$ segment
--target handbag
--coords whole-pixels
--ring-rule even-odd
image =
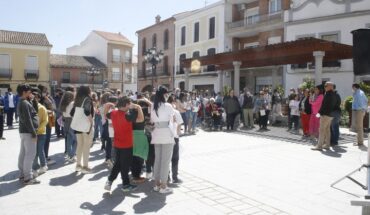
[[[86,100],[86,98],[85,98],[81,106],[82,107],[75,107],[75,110],[74,115],[72,119],[71,126],[72,129],[79,132],[83,132],[87,133],[90,131],[92,124],[89,118],[85,115],[83,106]]]
[[[53,112],[52,112],[48,114],[48,123],[49,127],[55,127],[55,119],[56,121],[55,116]]]

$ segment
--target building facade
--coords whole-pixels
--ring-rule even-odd
[[[175,15],[175,66],[176,70],[175,79],[175,87],[180,89],[216,92],[222,91],[223,83],[228,83],[229,75],[225,75],[219,71],[214,65],[199,65],[195,67],[190,71],[184,71],[184,68],[180,64],[180,60],[188,58],[196,58],[201,56],[212,55],[225,51],[225,1],[220,1],[200,9],[193,11]]]
[[[262,46],[284,42],[284,10],[288,10],[290,5],[290,0],[226,0],[225,11],[226,22],[225,31],[225,46],[227,51],[236,51],[251,47]],[[242,90],[246,88],[255,93],[267,87],[273,89],[280,85],[283,85],[283,66],[274,66],[272,67],[246,68],[240,70],[240,78],[239,89]],[[233,77],[232,80],[237,80],[238,78]],[[233,76],[234,76],[234,73],[229,73]],[[231,84],[233,88],[235,84]],[[237,61],[235,65],[239,64]]]
[[[159,85],[164,85],[171,89],[173,88],[174,78],[173,80],[174,75],[175,49],[175,32],[174,17],[171,17],[165,20],[161,21],[158,15],[155,20],[155,24],[146,28],[137,31],[138,39],[138,91],[151,91],[155,87]],[[164,55],[163,60],[157,65],[156,74],[152,74],[151,65],[145,61],[144,57],[146,51],[154,46],[158,51],[162,51]]]
[[[351,31],[361,28],[370,28],[370,1],[364,0],[359,0],[339,1],[335,0],[319,1],[293,1],[291,10],[285,12],[285,42],[307,37],[313,37],[345,44],[352,45],[352,36]],[[327,81],[331,81],[337,84],[337,90],[343,98],[352,94],[351,89],[352,81],[370,80],[370,76],[362,76],[354,77],[353,70],[353,64],[352,60],[341,60],[333,62],[324,62],[323,67],[323,71],[317,82],[319,83]],[[306,63],[308,64],[292,65],[286,66],[286,71],[285,75],[286,83],[285,87],[287,92],[290,87],[298,87],[298,85],[308,78],[314,79],[314,75],[315,67],[313,63]],[[325,53],[321,56],[325,59]]]
[[[108,88],[115,90],[119,90],[123,91],[126,80],[124,80],[127,74],[131,73],[132,69],[132,49],[134,44],[131,42],[124,36],[120,33],[116,33],[106,32],[94,30],[89,34],[85,40],[80,43],[80,45],[76,45],[67,49],[67,55],[90,56],[95,57],[107,66],[107,70],[103,75],[103,81],[108,81]]]
[[[134,55],[132,59],[132,69],[126,73],[125,74],[126,78],[125,76],[124,90],[123,92],[127,94],[131,92],[134,93],[138,91],[138,59],[137,55]]]
[[[107,68],[103,63],[94,57],[81,56],[63,55],[55,54],[51,54],[50,59],[51,81],[53,88],[65,88],[70,86],[74,87],[85,86],[90,86],[91,89],[98,91],[104,88],[103,83],[103,75]],[[94,75],[88,72],[93,70],[98,71],[99,74]]]
[[[39,84],[43,84],[49,88],[50,84],[49,56],[52,46],[49,42],[45,34],[39,33],[34,33],[0,30],[0,90],[4,93],[9,86],[15,91],[18,84],[25,83],[35,86]]]

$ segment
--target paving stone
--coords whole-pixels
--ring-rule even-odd
[[[254,208],[251,208],[241,211],[242,214],[247,214],[245,215],[249,214],[247,215],[251,214],[254,214],[260,212],[264,212],[262,210],[256,207],[252,207]]]
[[[259,206],[259,208],[265,211],[275,214],[275,213],[279,213],[280,211],[276,209],[266,205],[261,205],[263,206]]]
[[[226,197],[228,198],[223,198],[215,200],[217,201],[217,202],[222,204],[235,201],[235,199],[234,198]]]

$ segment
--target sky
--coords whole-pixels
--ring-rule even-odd
[[[65,54],[67,48],[78,44],[85,39],[92,30],[99,30],[111,32],[120,32],[135,44],[133,53],[137,53],[137,40],[136,31],[151,25],[155,23],[155,16],[160,15],[163,20],[177,13],[188,11],[204,7],[207,1],[207,5],[217,2],[219,0],[119,0],[0,0],[0,29],[5,30],[29,32],[41,33],[45,33],[49,41],[53,46],[51,53],[56,54]]]

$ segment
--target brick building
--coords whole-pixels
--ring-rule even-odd
[[[174,81],[173,76],[174,72],[175,38],[175,26],[174,24],[175,18],[171,17],[165,20],[161,21],[158,15],[155,20],[155,24],[153,25],[137,31],[138,39],[138,91],[149,91],[153,90],[152,81],[155,88],[157,85],[163,85],[168,87],[172,90]],[[164,54],[163,61],[157,65],[156,75],[152,74],[151,65],[145,62],[144,56],[146,51],[152,47],[156,47],[158,51],[162,50]]]
[[[64,88],[70,86],[78,87],[83,85],[84,86],[89,86],[93,89],[97,91],[101,90],[104,86],[103,85],[103,75],[106,70],[106,65],[94,57],[80,56],[64,55],[52,54],[50,57],[51,78],[54,88]],[[88,71],[91,71],[93,68],[99,71],[100,74],[94,76],[88,74]]]

